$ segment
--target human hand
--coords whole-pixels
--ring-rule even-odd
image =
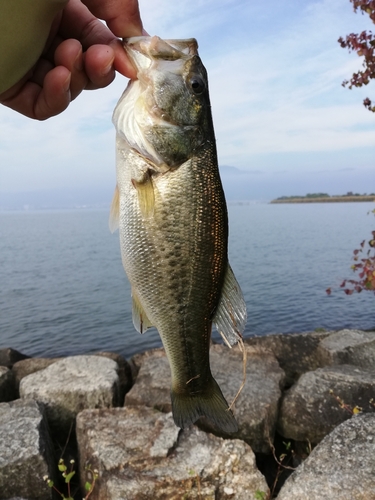
[[[136,78],[135,70],[127,57],[120,41],[115,37],[125,37],[142,35],[142,27],[137,0],[114,0],[110,2],[101,0],[70,0],[63,10],[56,16],[44,51],[34,67],[16,84],[0,95],[0,102],[25,116],[39,120],[44,120],[60,113],[85,89],[91,90],[104,87],[110,84],[115,77],[115,70],[130,78]],[[108,29],[100,20],[106,20]]]

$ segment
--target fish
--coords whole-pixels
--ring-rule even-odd
[[[230,347],[240,341],[247,320],[246,306],[240,287],[228,262],[228,218],[225,197],[219,173],[216,145],[209,96],[207,72],[198,54],[198,45],[196,39],[164,40],[156,36],[124,39],[124,49],[137,70],[137,79],[130,80],[113,113],[113,121],[116,131],[116,171],[117,183],[110,213],[110,227],[112,231],[119,229],[122,263],[131,285],[133,325],[142,334],[153,325],[159,332],[171,369],[171,399],[174,422],[180,429],[192,425],[201,417],[206,417],[219,431],[232,434],[238,430],[238,424],[210,369],[209,354],[213,323]]]

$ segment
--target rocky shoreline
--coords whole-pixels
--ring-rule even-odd
[[[30,358],[12,349],[0,349],[0,499],[44,500],[60,498],[42,477],[48,476],[66,496],[66,485],[56,467],[61,456],[68,464],[72,458],[77,464],[76,474],[71,483],[71,497],[82,499],[86,495],[85,484],[96,468],[98,477],[90,496],[90,500],[160,499],[315,500],[326,498],[338,500],[375,500],[375,333],[356,330],[254,337],[245,341],[247,357],[246,383],[233,408],[240,428],[236,434],[223,435],[202,418],[198,425],[182,431],[175,426],[171,415],[169,366],[163,350],[158,349],[134,356],[129,362],[117,354],[108,353],[53,359]],[[212,371],[228,401],[233,401],[243,378],[242,355],[238,348],[230,349],[221,345],[213,345],[211,351]]]

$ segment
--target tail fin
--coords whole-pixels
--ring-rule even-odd
[[[232,412],[229,408],[228,404],[223,395],[219,386],[212,376],[211,379],[205,391],[194,395],[184,394],[180,394],[172,390],[171,395],[173,417],[176,425],[182,429],[196,422],[201,417],[205,417],[209,420],[219,429],[224,432],[231,433],[238,431],[238,425]]]

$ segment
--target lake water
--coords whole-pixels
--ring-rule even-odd
[[[153,329],[141,336],[134,330],[131,317],[130,288],[121,264],[118,233],[112,235],[108,229],[108,214],[106,210],[74,210],[68,211],[0,213],[0,347],[12,347],[32,356],[55,356],[86,353],[102,350],[117,352],[128,358],[138,352],[161,345],[157,331]],[[351,277],[352,252],[363,239],[368,239],[375,225],[375,217],[366,213],[375,206],[368,203],[297,204],[277,205],[244,202],[229,205],[230,233],[229,253],[231,264],[241,285],[248,308],[248,322],[244,336],[310,331],[317,328],[338,329],[346,327],[368,329],[375,327],[375,295],[369,292],[347,296],[338,287],[343,278]],[[325,289],[332,286],[332,296],[326,296]]]

